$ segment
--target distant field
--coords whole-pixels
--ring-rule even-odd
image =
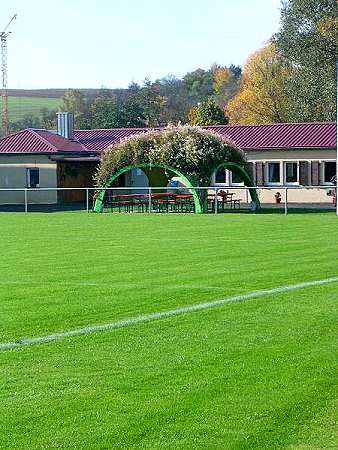
[[[38,117],[42,116],[40,112],[41,108],[46,108],[52,110],[56,110],[60,103],[60,99],[67,91],[67,89],[37,89],[33,90],[17,89],[9,89],[9,119],[13,122],[21,119],[27,115]],[[86,99],[92,100],[94,98],[100,93],[101,89],[79,89]],[[124,92],[124,89],[114,89],[110,91],[116,94],[120,94]],[[1,118],[1,96],[0,98],[0,120]]]
[[[50,110],[55,110],[59,107],[60,99],[56,98],[30,97],[9,97],[9,121],[15,121],[20,120],[24,118],[24,116],[29,115],[37,117],[41,116],[40,112],[41,108],[46,108]],[[2,106],[2,102],[0,97],[0,107]],[[0,110],[0,118],[1,116],[1,108]]]
[[[338,448],[335,430],[337,359],[336,333],[338,289],[338,221],[334,214],[270,215],[135,215],[87,214],[81,213],[38,214],[0,213],[0,270],[0,448],[8,450],[76,449],[193,450],[321,450]],[[242,301],[147,322],[131,323],[123,328],[79,335],[2,351],[1,344],[39,336],[96,325],[233,297],[244,294]],[[278,292],[275,288],[328,279],[330,283]],[[251,292],[273,288],[273,294],[248,297]]]

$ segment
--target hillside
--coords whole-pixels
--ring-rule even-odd
[[[10,97],[20,97],[41,98],[59,98],[63,96],[69,88],[65,88],[59,89],[49,88],[51,89],[9,89],[8,92]],[[87,88],[89,89],[75,89],[82,93],[86,98],[93,98],[97,96],[102,89]],[[122,93],[125,89],[111,89],[111,92],[117,94]]]
[[[56,110],[58,107],[60,102],[59,98],[38,97],[22,96],[9,96],[9,118],[10,122],[15,122],[23,119],[27,115],[40,118],[41,116],[41,109],[45,108],[49,110]],[[2,106],[2,102],[0,98],[0,107]]]
[[[60,98],[66,93],[67,89],[36,89],[32,90],[22,89],[8,89],[9,97],[9,119],[11,123],[17,122],[22,120],[26,117],[29,116],[33,118],[41,118],[41,109],[53,110],[57,110],[60,104]],[[91,100],[100,93],[100,89],[78,89],[87,99]],[[121,89],[115,89],[111,91],[116,94],[120,94],[125,90]],[[0,96],[0,121],[1,119],[2,101]]]

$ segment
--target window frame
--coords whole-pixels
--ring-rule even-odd
[[[327,186],[334,186],[334,183],[325,181],[325,164],[328,163],[332,163],[335,165],[336,169],[336,176],[337,174],[337,170],[336,161],[334,160],[321,160],[320,163],[320,184]]]
[[[225,183],[222,183],[216,182],[216,170],[214,173],[212,178],[213,184],[213,185],[223,187],[227,186],[226,187],[230,186],[229,171],[225,168],[223,167],[224,172],[225,170]]]
[[[40,173],[40,168],[38,167],[28,167],[30,168],[26,168],[26,187],[29,188],[36,189],[40,188],[40,182],[41,178]],[[31,171],[37,171],[38,175],[38,180],[39,182],[34,186],[32,186],[31,179]]]
[[[272,161],[266,161],[265,164],[265,175],[266,183],[264,183],[268,186],[282,186],[283,184],[283,166],[282,161],[274,160],[270,160]],[[279,164],[279,181],[277,182],[270,182],[269,179],[269,164]]]
[[[283,161],[283,177],[284,185],[287,186],[299,186],[300,182],[299,163],[299,161],[293,160],[286,160],[288,161]],[[287,182],[286,179],[286,165],[291,163],[292,164],[297,164],[297,181],[295,182]]]
[[[238,183],[234,182],[233,181],[233,172],[228,170],[229,181],[229,185],[232,186],[236,187],[237,186],[244,186],[244,181]]]
[[[229,187],[234,186],[232,187],[240,186],[244,186],[244,181],[243,181],[239,183],[235,183],[232,181],[232,177],[233,173],[232,171],[226,168],[222,169],[225,171],[225,183],[222,183],[216,182],[216,172],[214,172],[212,180],[213,181],[213,185],[223,187]]]

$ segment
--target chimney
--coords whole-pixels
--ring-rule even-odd
[[[59,112],[61,113],[57,113],[57,134],[67,139],[73,139],[74,137],[74,118],[73,113],[67,112]]]

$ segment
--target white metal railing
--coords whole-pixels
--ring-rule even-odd
[[[190,190],[200,191],[204,190],[208,192],[213,191],[215,196],[215,213],[218,213],[218,196],[220,191],[246,191],[246,204],[249,205],[249,190],[254,189],[259,192],[264,190],[273,191],[282,191],[284,195],[284,201],[280,203],[284,206],[284,210],[285,216],[288,212],[288,195],[290,191],[311,190],[311,189],[318,190],[331,191],[335,192],[335,198],[337,198],[337,188],[335,185],[305,186],[235,186],[219,186],[187,187],[182,186],[168,187],[169,186],[159,187],[140,186],[136,187],[130,186],[120,187],[68,187],[70,188],[62,187],[57,188],[53,187],[25,188],[0,188],[0,192],[22,192],[24,195],[24,211],[28,213],[28,208],[30,204],[37,204],[33,202],[29,202],[28,193],[49,192],[72,191],[81,191],[85,193],[85,209],[88,213],[91,210],[90,205],[90,193],[103,190],[110,191],[144,191],[147,193],[149,200],[149,212],[151,212],[151,204],[152,199],[151,194],[159,190],[176,191],[192,191]],[[336,212],[338,216],[338,207],[336,204]],[[0,206],[5,204],[0,202]],[[310,201],[308,205],[312,205]]]

